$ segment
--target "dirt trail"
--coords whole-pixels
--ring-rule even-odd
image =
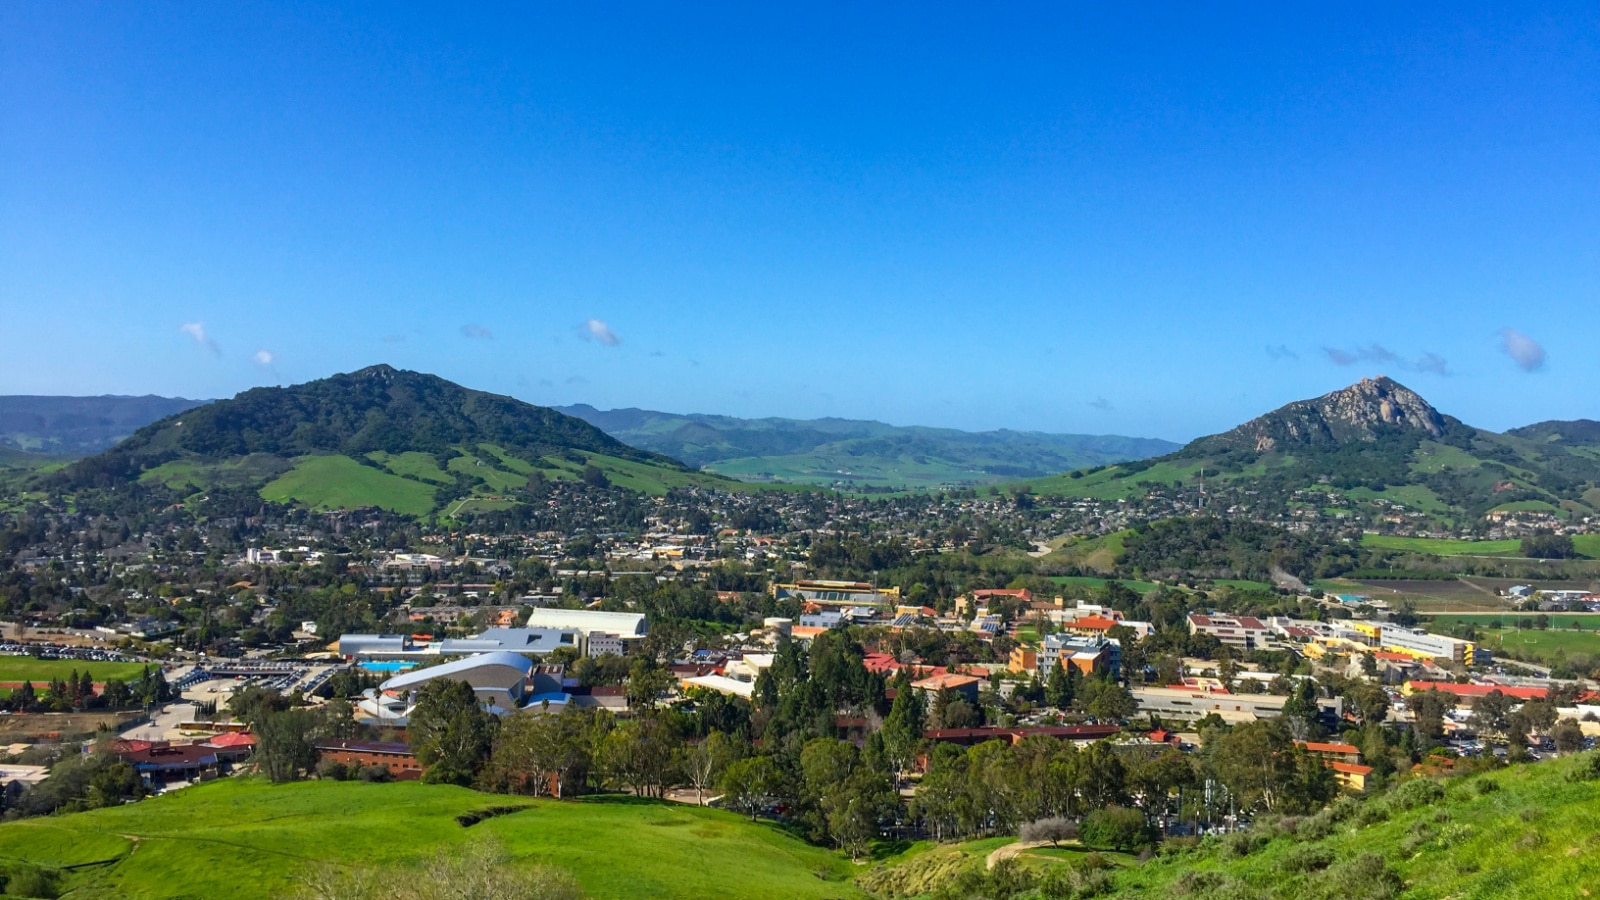
[[[1026,842],[1019,841],[998,848],[990,853],[986,860],[986,869],[993,869],[1001,860],[1015,857],[1028,850],[1052,845],[1047,841]]]

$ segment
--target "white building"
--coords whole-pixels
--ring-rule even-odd
[[[574,629],[586,635],[595,632],[615,635],[624,641],[636,640],[646,636],[648,629],[647,617],[641,613],[608,612],[595,610],[574,610],[551,608],[539,608],[531,613],[527,625],[532,628]]]

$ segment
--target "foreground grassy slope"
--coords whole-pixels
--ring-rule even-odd
[[[1361,892],[1356,860],[1365,854],[1377,854],[1406,885],[1400,896],[1412,900],[1439,898],[1536,898],[1540,900],[1591,895],[1600,883],[1600,781],[1568,781],[1576,760],[1567,759],[1524,766],[1446,784],[1443,797],[1406,809],[1381,797],[1366,816],[1362,811],[1335,825],[1327,837],[1281,835],[1241,858],[1219,847],[1171,856],[1117,874],[1117,896],[1147,898],[1189,896],[1251,898],[1364,897],[1380,895]],[[1382,809],[1391,811],[1387,817],[1371,816]]]
[[[229,779],[125,807],[0,825],[0,859],[62,869],[67,898],[275,898],[293,895],[296,876],[321,865],[407,865],[442,848],[483,837],[495,838],[519,861],[552,863],[569,871],[592,897],[708,898],[855,898],[864,896],[848,880],[853,868],[838,856],[727,812],[659,803],[538,801],[491,796],[449,786],[315,782],[277,786],[253,779]],[[528,809],[465,828],[455,822],[456,815],[500,804],[526,804]]]

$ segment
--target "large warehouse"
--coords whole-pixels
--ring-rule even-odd
[[[608,612],[593,610],[577,610],[540,608],[533,611],[527,623],[529,628],[570,629],[583,632],[586,636],[592,633],[616,634],[624,640],[643,638],[648,633],[647,617],[641,613]]]

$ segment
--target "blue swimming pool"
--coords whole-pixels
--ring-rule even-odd
[[[402,661],[377,661],[373,662],[365,662],[358,664],[361,669],[374,672],[398,672],[408,670],[417,666],[416,662]]]

